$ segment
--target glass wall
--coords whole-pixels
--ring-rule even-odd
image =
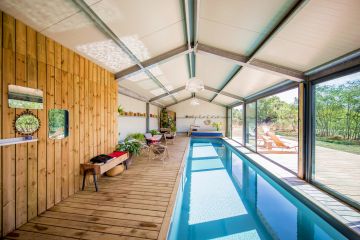
[[[295,173],[298,171],[298,88],[289,90],[267,97],[257,100],[257,151],[270,159]]]
[[[360,71],[328,81],[313,85],[314,93],[315,115],[314,129],[313,133],[315,138],[313,162],[312,169],[312,180],[327,188],[359,207],[360,203],[360,106]]]
[[[251,149],[256,150],[256,102],[253,102],[251,103],[246,104],[246,127],[245,132],[246,130],[246,138],[245,145]]]
[[[244,112],[244,110],[243,105],[239,105],[239,106],[232,108],[232,138],[236,141],[242,144],[244,143],[243,138],[244,134],[243,136]]]

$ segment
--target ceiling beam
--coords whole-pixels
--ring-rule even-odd
[[[269,43],[271,39],[273,39],[275,35],[279,33],[284,26],[309,2],[309,0],[298,0],[291,8],[273,28],[272,28],[255,48],[252,52],[248,57],[248,61],[246,62],[252,62],[254,59],[255,55]]]
[[[301,72],[293,70],[272,64],[262,61],[254,59],[255,55],[262,49],[263,49],[265,45],[269,43],[269,42],[289,21],[304,7],[308,0],[298,0],[279,22],[275,25],[254,49],[249,56],[239,56],[229,55],[238,59],[242,59],[244,63],[239,63],[239,65],[244,66],[245,63],[248,67],[252,66],[259,70],[265,70],[272,73],[280,74],[283,76],[287,77],[292,80],[297,81],[304,81],[304,74]],[[242,67],[239,67],[235,74],[230,74],[231,76],[226,82],[220,90],[220,92],[234,79],[236,75],[240,73]],[[218,96],[215,95],[211,102]]]
[[[223,91],[207,86],[203,86],[205,87],[205,90],[211,91],[217,94],[218,96],[218,94],[233,98],[241,101],[244,101],[244,98],[241,97],[234,94],[233,94]]]
[[[150,99],[149,102],[152,102],[158,100],[167,96],[169,96],[165,93]],[[179,92],[185,89],[185,86],[184,86],[177,88],[169,92],[172,94]]]
[[[141,65],[145,68],[150,68],[156,65],[164,63],[169,61],[180,56],[182,56],[189,53],[193,51],[193,49],[188,49],[187,45],[184,45],[177,48],[176,48],[164,53],[157,56],[141,62]],[[142,70],[138,65],[134,65],[124,70],[115,73],[115,78],[119,80],[123,80],[128,76],[130,76],[136,74]]]
[[[235,67],[228,77],[225,83],[221,88],[219,93],[221,93],[232,80],[237,76],[240,71],[242,67],[243,66],[236,65]],[[209,101],[211,102],[219,95],[217,94]]]
[[[118,89],[118,93],[134,99],[147,103],[150,102],[147,99],[139,95],[133,91],[127,88],[123,87],[119,87]],[[163,106],[162,104],[154,103],[155,102],[149,104],[151,104],[157,106],[161,108],[163,108]]]
[[[295,81],[300,82],[306,80],[303,72],[285,67],[259,60],[255,59],[251,62],[248,62],[248,58],[246,56],[239,54],[220,49],[200,43],[198,43],[196,47],[196,51],[202,54],[207,54],[216,56],[232,62],[241,66],[250,68],[269,73],[289,79]]]
[[[185,18],[185,28],[187,44],[189,50],[193,48],[197,41],[198,31],[199,14],[199,10],[200,0],[183,0],[183,10]],[[189,74],[189,78],[195,77],[196,73],[196,57],[194,52],[193,51],[188,53],[188,62]]]
[[[315,80],[324,77],[328,76],[337,72],[343,71],[353,67],[358,66],[360,65],[360,49],[356,50],[348,53],[342,56],[328,62],[309,70],[305,72],[305,75],[309,81]]]
[[[211,102],[211,100],[205,98],[200,96],[196,96],[194,97],[203,101],[217,105],[223,107],[227,107],[225,105],[215,102]]]
[[[245,98],[245,102],[251,102],[261,98],[274,95],[278,93],[298,87],[299,84],[300,83],[289,80],[285,80],[270,87],[263,90],[261,90]]]
[[[175,105],[188,100],[192,99],[194,97],[190,96],[192,97],[188,97],[184,99],[180,100],[176,103],[173,103],[168,105],[163,108],[165,108]]]
[[[176,103],[177,99],[172,95],[169,92],[163,84],[147,69],[142,66],[140,61],[125,44],[121,41],[117,35],[113,33],[111,29],[107,26],[95,12],[88,6],[84,0],[73,0],[74,3],[92,20],[101,32],[102,32],[114,41],[114,43],[120,47],[130,58],[133,62],[137,65],[160,87],[166,92],[167,92],[169,96],[170,94]]]
[[[232,108],[238,106],[245,103],[238,101],[235,102],[227,106],[228,108]]]

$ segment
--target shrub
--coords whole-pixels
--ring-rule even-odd
[[[140,133],[131,133],[133,134],[128,134],[126,138],[125,137],[125,141],[127,141],[131,139],[133,139],[137,140],[141,142],[145,142],[145,138],[144,134]]]
[[[158,130],[154,129],[153,129],[149,131],[152,135],[160,135],[161,134]]]
[[[123,143],[119,143],[116,148],[117,151],[122,151],[129,152],[131,154],[136,156],[140,154],[141,148],[141,143],[135,140],[136,141],[132,140],[133,141],[129,140],[131,141],[124,141]]]

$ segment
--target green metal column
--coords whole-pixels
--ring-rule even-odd
[[[150,128],[149,130],[150,126],[150,105],[148,101],[146,104],[146,132],[149,132]]]

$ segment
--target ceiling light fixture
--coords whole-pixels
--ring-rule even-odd
[[[190,92],[194,93],[204,90],[204,82],[198,78],[194,77],[187,80],[186,87],[185,89]]]
[[[198,99],[194,97],[193,97],[190,102],[190,105],[195,106],[201,105],[200,104],[200,103]]]

